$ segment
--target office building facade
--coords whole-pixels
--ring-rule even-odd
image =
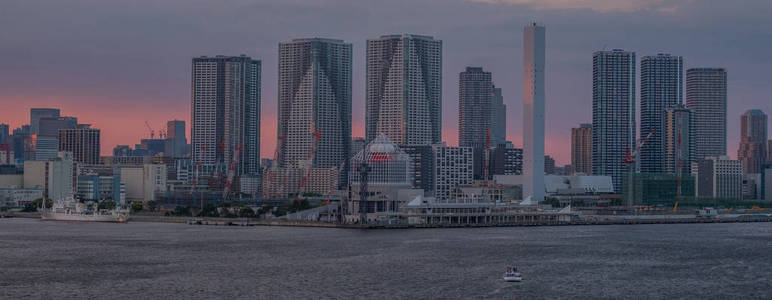
[[[30,108],[30,124],[29,126],[30,134],[39,134],[39,119],[46,117],[53,117],[55,118],[60,116],[60,110],[55,108]]]
[[[164,151],[165,155],[171,157],[180,158],[186,156],[188,144],[187,143],[185,124],[185,121],[177,120],[172,120],[167,122],[166,136],[165,147]]]
[[[81,124],[71,129],[63,129],[59,130],[59,152],[68,152],[72,154],[72,159],[75,163],[86,164],[100,164],[101,131],[99,129],[91,128],[89,124]]]

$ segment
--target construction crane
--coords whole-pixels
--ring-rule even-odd
[[[336,187],[331,185],[329,191],[327,198],[324,202],[324,205],[326,205],[330,203],[332,196],[333,192],[335,191]],[[345,164],[347,160],[347,158],[344,158],[339,167],[338,170],[339,171],[338,178],[341,178],[344,170]]]
[[[274,188],[275,190],[276,197],[279,198],[278,192],[278,188],[273,187],[274,182],[278,169],[279,161],[280,149],[285,138],[284,136],[277,136],[277,142],[275,152],[273,157],[274,161],[273,165],[271,167],[271,171],[267,172],[268,176],[267,180],[268,186],[263,188],[264,189],[263,193],[265,198],[270,198],[270,188]]]
[[[489,155],[491,147],[490,142],[491,144],[491,130],[489,127],[487,130],[485,142],[485,147],[483,156],[484,162],[484,184],[486,187],[489,186],[489,177],[490,159]]]
[[[146,122],[144,122],[147,129],[149,130],[150,134],[150,139],[154,139],[154,137],[155,133],[153,129],[149,124],[147,120],[144,121]]]
[[[634,203],[633,198],[633,178],[635,167],[636,158],[641,148],[646,142],[654,133],[657,129],[652,129],[647,135],[638,142],[633,152],[631,152],[630,148],[626,148],[624,157],[621,162],[628,165],[628,175],[627,204],[628,208],[632,208]]]
[[[201,162],[201,157],[206,151],[207,147],[205,146],[201,146],[201,151],[202,155],[199,155],[198,159],[196,161],[196,167],[194,173],[193,180],[192,178],[191,192],[193,200],[195,201],[196,189],[200,174]],[[200,195],[201,205],[201,209],[203,209],[203,195]]]
[[[682,124],[683,118],[678,117],[674,120],[678,123],[675,127],[677,136],[676,155],[677,163],[676,167],[677,181],[677,199],[680,199],[682,195],[682,162],[683,158],[682,147],[682,132],[681,128],[684,128],[684,124]]]
[[[316,148],[318,147],[319,141],[322,137],[321,129],[316,129],[311,122],[311,132],[314,139],[314,143],[309,151],[308,162],[305,172],[301,180],[297,196],[297,203],[300,204],[301,202],[301,196],[303,193],[312,169]]]
[[[225,184],[225,188],[223,194],[223,200],[226,200],[230,193],[234,177],[235,177],[235,171],[238,163],[240,151],[241,151],[241,146],[236,146],[233,157],[230,165],[227,172],[227,179]]]

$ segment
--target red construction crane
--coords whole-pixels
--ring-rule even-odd
[[[264,186],[264,197],[266,198],[270,197],[270,189],[273,188],[274,181],[276,174],[278,171],[280,149],[285,139],[285,136],[277,136],[277,142],[275,152],[273,158],[274,161],[270,172],[268,172],[268,179],[267,177],[268,186]],[[279,197],[278,193],[278,189],[275,189],[277,199]]]
[[[147,120],[145,120],[145,125],[148,130],[149,130],[150,134],[150,139],[154,139],[154,131],[153,129],[149,124]]]
[[[231,163],[227,172],[227,178],[223,195],[223,200],[226,200],[231,190],[233,180],[235,176],[235,171],[238,163],[240,151],[241,151],[241,146],[236,146],[233,157]]]
[[[485,142],[485,147],[483,155],[484,165],[484,182],[485,186],[488,186],[489,178],[489,152],[491,148],[490,144],[491,142],[491,130],[489,127],[487,130]]]
[[[627,204],[630,209],[633,205],[633,195],[632,191],[633,187],[633,178],[635,166],[636,158],[641,148],[651,136],[655,133],[656,129],[652,129],[644,138],[640,139],[633,153],[628,147],[625,151],[625,156],[622,160],[622,163],[628,164],[628,175]]]
[[[678,182],[676,186],[676,199],[681,199],[681,178],[683,170],[682,163],[683,165],[683,154],[681,146],[681,128],[683,128],[683,124],[680,123],[684,120],[682,118],[676,117],[675,120],[679,123],[675,125],[676,135],[676,160],[677,158],[676,167],[676,175],[678,178]]]
[[[332,195],[336,188],[335,186],[330,186],[330,189],[327,198],[324,202],[324,205],[326,205],[330,203],[332,196]],[[341,176],[344,171],[345,164],[347,160],[347,158],[344,158],[340,165],[338,169],[339,175],[338,173],[338,178],[339,178],[343,177]]]
[[[207,147],[205,146],[201,146],[201,155],[198,156],[198,158],[195,163],[196,163],[196,167],[195,169],[191,187],[191,193],[193,197],[193,200],[195,200],[195,196],[196,190],[197,185],[200,174],[201,162],[201,158],[204,154],[206,151]],[[201,208],[203,208],[203,195],[200,195],[201,199]]]
[[[306,171],[301,180],[299,190],[297,196],[297,203],[300,204],[301,200],[300,198],[303,193],[312,169],[316,148],[318,147],[319,141],[322,137],[321,129],[314,128],[313,123],[311,125],[311,132],[314,139],[314,142],[309,152],[308,163]]]

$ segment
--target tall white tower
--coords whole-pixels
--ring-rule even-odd
[[[545,111],[545,32],[545,27],[532,23],[524,28],[523,43],[523,112],[523,122],[523,174],[525,178],[525,183],[523,189],[523,198],[532,197],[533,202],[537,203],[544,200],[545,191],[544,180]]]

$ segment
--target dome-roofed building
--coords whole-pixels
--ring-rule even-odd
[[[367,184],[368,188],[367,207],[368,218],[379,218],[375,214],[386,216],[390,213],[399,212],[403,205],[414,198],[416,194],[423,194],[422,190],[412,189],[412,165],[410,156],[383,134],[374,139],[352,158],[349,177],[351,189],[349,196],[348,213],[353,218],[358,218],[360,211],[359,206],[360,198],[361,176],[360,171],[363,164],[367,163],[370,170],[367,174],[368,180]]]

